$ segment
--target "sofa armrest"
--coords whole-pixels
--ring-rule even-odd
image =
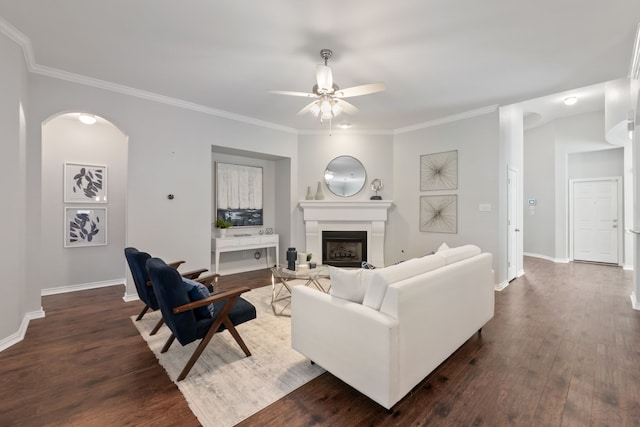
[[[336,376],[346,382],[385,407],[390,407],[391,396],[395,396],[397,388],[395,384],[398,376],[398,321],[390,316],[360,304],[338,298],[308,287],[299,286],[292,288],[291,321],[292,347]]]

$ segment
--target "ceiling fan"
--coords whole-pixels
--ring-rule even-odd
[[[316,65],[316,83],[312,89],[312,93],[289,91],[270,91],[270,93],[311,98],[315,98],[315,100],[304,107],[297,113],[299,116],[308,112],[319,118],[322,123],[326,118],[330,120],[343,112],[350,114],[356,114],[359,110],[354,105],[344,100],[346,98],[370,94],[386,90],[385,83],[375,83],[356,86],[344,89],[340,89],[333,81],[331,68],[327,65],[328,59],[332,58],[333,52],[329,49],[321,49],[320,54],[324,61],[324,65]]]

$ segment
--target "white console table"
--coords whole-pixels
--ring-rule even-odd
[[[212,238],[212,248],[215,254],[215,273],[219,273],[219,267],[220,253],[227,252],[267,248],[266,253],[267,267],[273,267],[274,264],[269,263],[269,252],[268,248],[275,247],[275,265],[279,265],[279,235],[273,234],[271,235],[230,236]]]

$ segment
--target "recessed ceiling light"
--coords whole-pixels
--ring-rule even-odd
[[[96,115],[81,113],[79,116],[79,120],[83,123],[89,125],[95,124],[97,120],[95,116]]]
[[[572,105],[576,104],[577,100],[578,100],[577,97],[573,96],[572,97],[568,97],[564,99],[564,104],[567,105]]]
[[[343,123],[339,124],[339,127],[343,129],[348,129],[352,127],[352,124],[350,123]]]

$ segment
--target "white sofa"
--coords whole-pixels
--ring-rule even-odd
[[[487,323],[494,316],[494,277],[491,254],[481,252],[477,246],[467,245],[446,250],[440,250],[435,254],[411,260],[392,266],[371,270],[344,270],[331,267],[331,294],[326,294],[308,287],[299,286],[292,289],[291,331],[293,348],[384,407],[389,409]]]

